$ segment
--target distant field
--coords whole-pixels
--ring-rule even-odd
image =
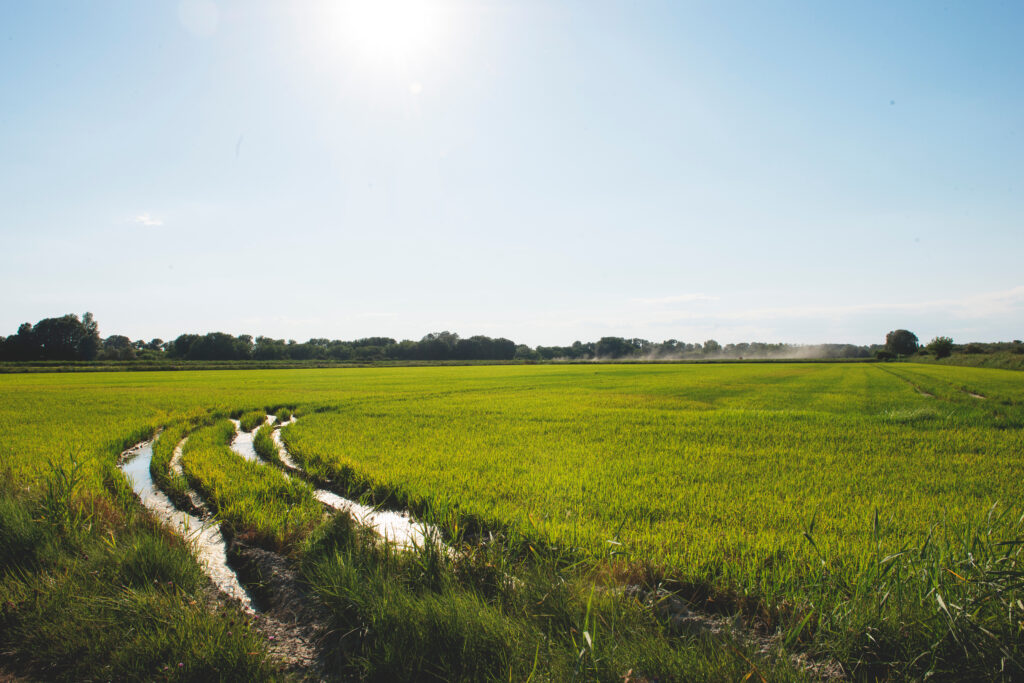
[[[825,625],[823,610],[836,610],[854,595],[864,574],[879,571],[881,558],[930,543],[930,536],[952,538],[987,515],[1020,504],[1023,464],[1024,380],[1010,371],[915,364],[793,364],[501,366],[13,375],[0,376],[0,456],[20,483],[37,483],[53,459],[76,453],[85,460],[88,485],[99,492],[120,449],[182,417],[291,407],[301,418],[282,433],[290,452],[311,474],[344,487],[464,525],[477,524],[558,548],[588,562],[618,561],[744,605],[744,594],[768,621],[804,618]],[[952,582],[940,561],[929,586]],[[188,451],[192,468],[207,466]],[[1019,525],[998,531],[1019,536]]]

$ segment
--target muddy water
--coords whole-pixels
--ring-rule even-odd
[[[315,489],[314,496],[323,504],[333,509],[347,512],[359,523],[372,529],[381,537],[401,547],[423,546],[428,537],[439,543],[441,537],[437,529],[416,522],[406,513],[374,509],[343,497],[323,489]],[[289,469],[298,473],[302,471],[300,467],[290,456],[280,437],[280,429],[276,429],[273,434],[273,439],[278,448],[278,454],[283,464]],[[232,445],[233,449],[243,457],[255,461],[256,455],[250,437],[247,447],[242,439],[243,433],[238,433]],[[294,415],[289,421],[282,423],[283,427],[295,422]],[[240,429],[236,421],[236,433]]]
[[[240,583],[234,572],[227,564],[226,543],[217,525],[204,523],[200,518],[178,510],[167,496],[157,488],[150,475],[150,464],[152,457],[152,441],[140,444],[124,454],[124,461],[121,467],[144,506],[158,519],[188,540],[200,563],[215,585],[224,593],[239,600],[246,611],[254,612],[252,598]]]

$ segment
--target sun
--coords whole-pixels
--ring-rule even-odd
[[[442,31],[441,10],[437,0],[349,0],[344,6],[340,19],[346,41],[366,57],[389,59],[408,59],[435,48],[440,40]]]

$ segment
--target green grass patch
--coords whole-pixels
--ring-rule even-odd
[[[39,680],[249,680],[270,678],[275,668],[267,658],[263,639],[251,630],[244,615],[235,610],[216,607],[208,603],[205,578],[185,543],[153,525],[134,509],[121,510],[76,488],[69,502],[85,513],[71,530],[49,516],[48,503],[35,494],[15,492],[6,484],[0,494],[0,651],[4,652],[4,668]]]

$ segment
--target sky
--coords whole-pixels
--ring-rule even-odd
[[[0,335],[45,317],[93,311],[102,333],[148,339],[214,331],[292,339],[380,336],[417,339],[434,330],[508,337],[519,343],[553,345],[613,336],[722,342],[881,343],[889,329],[910,328],[923,341],[945,334],[960,342],[1024,339],[1024,2],[585,2],[466,0],[78,2],[0,0]]]

